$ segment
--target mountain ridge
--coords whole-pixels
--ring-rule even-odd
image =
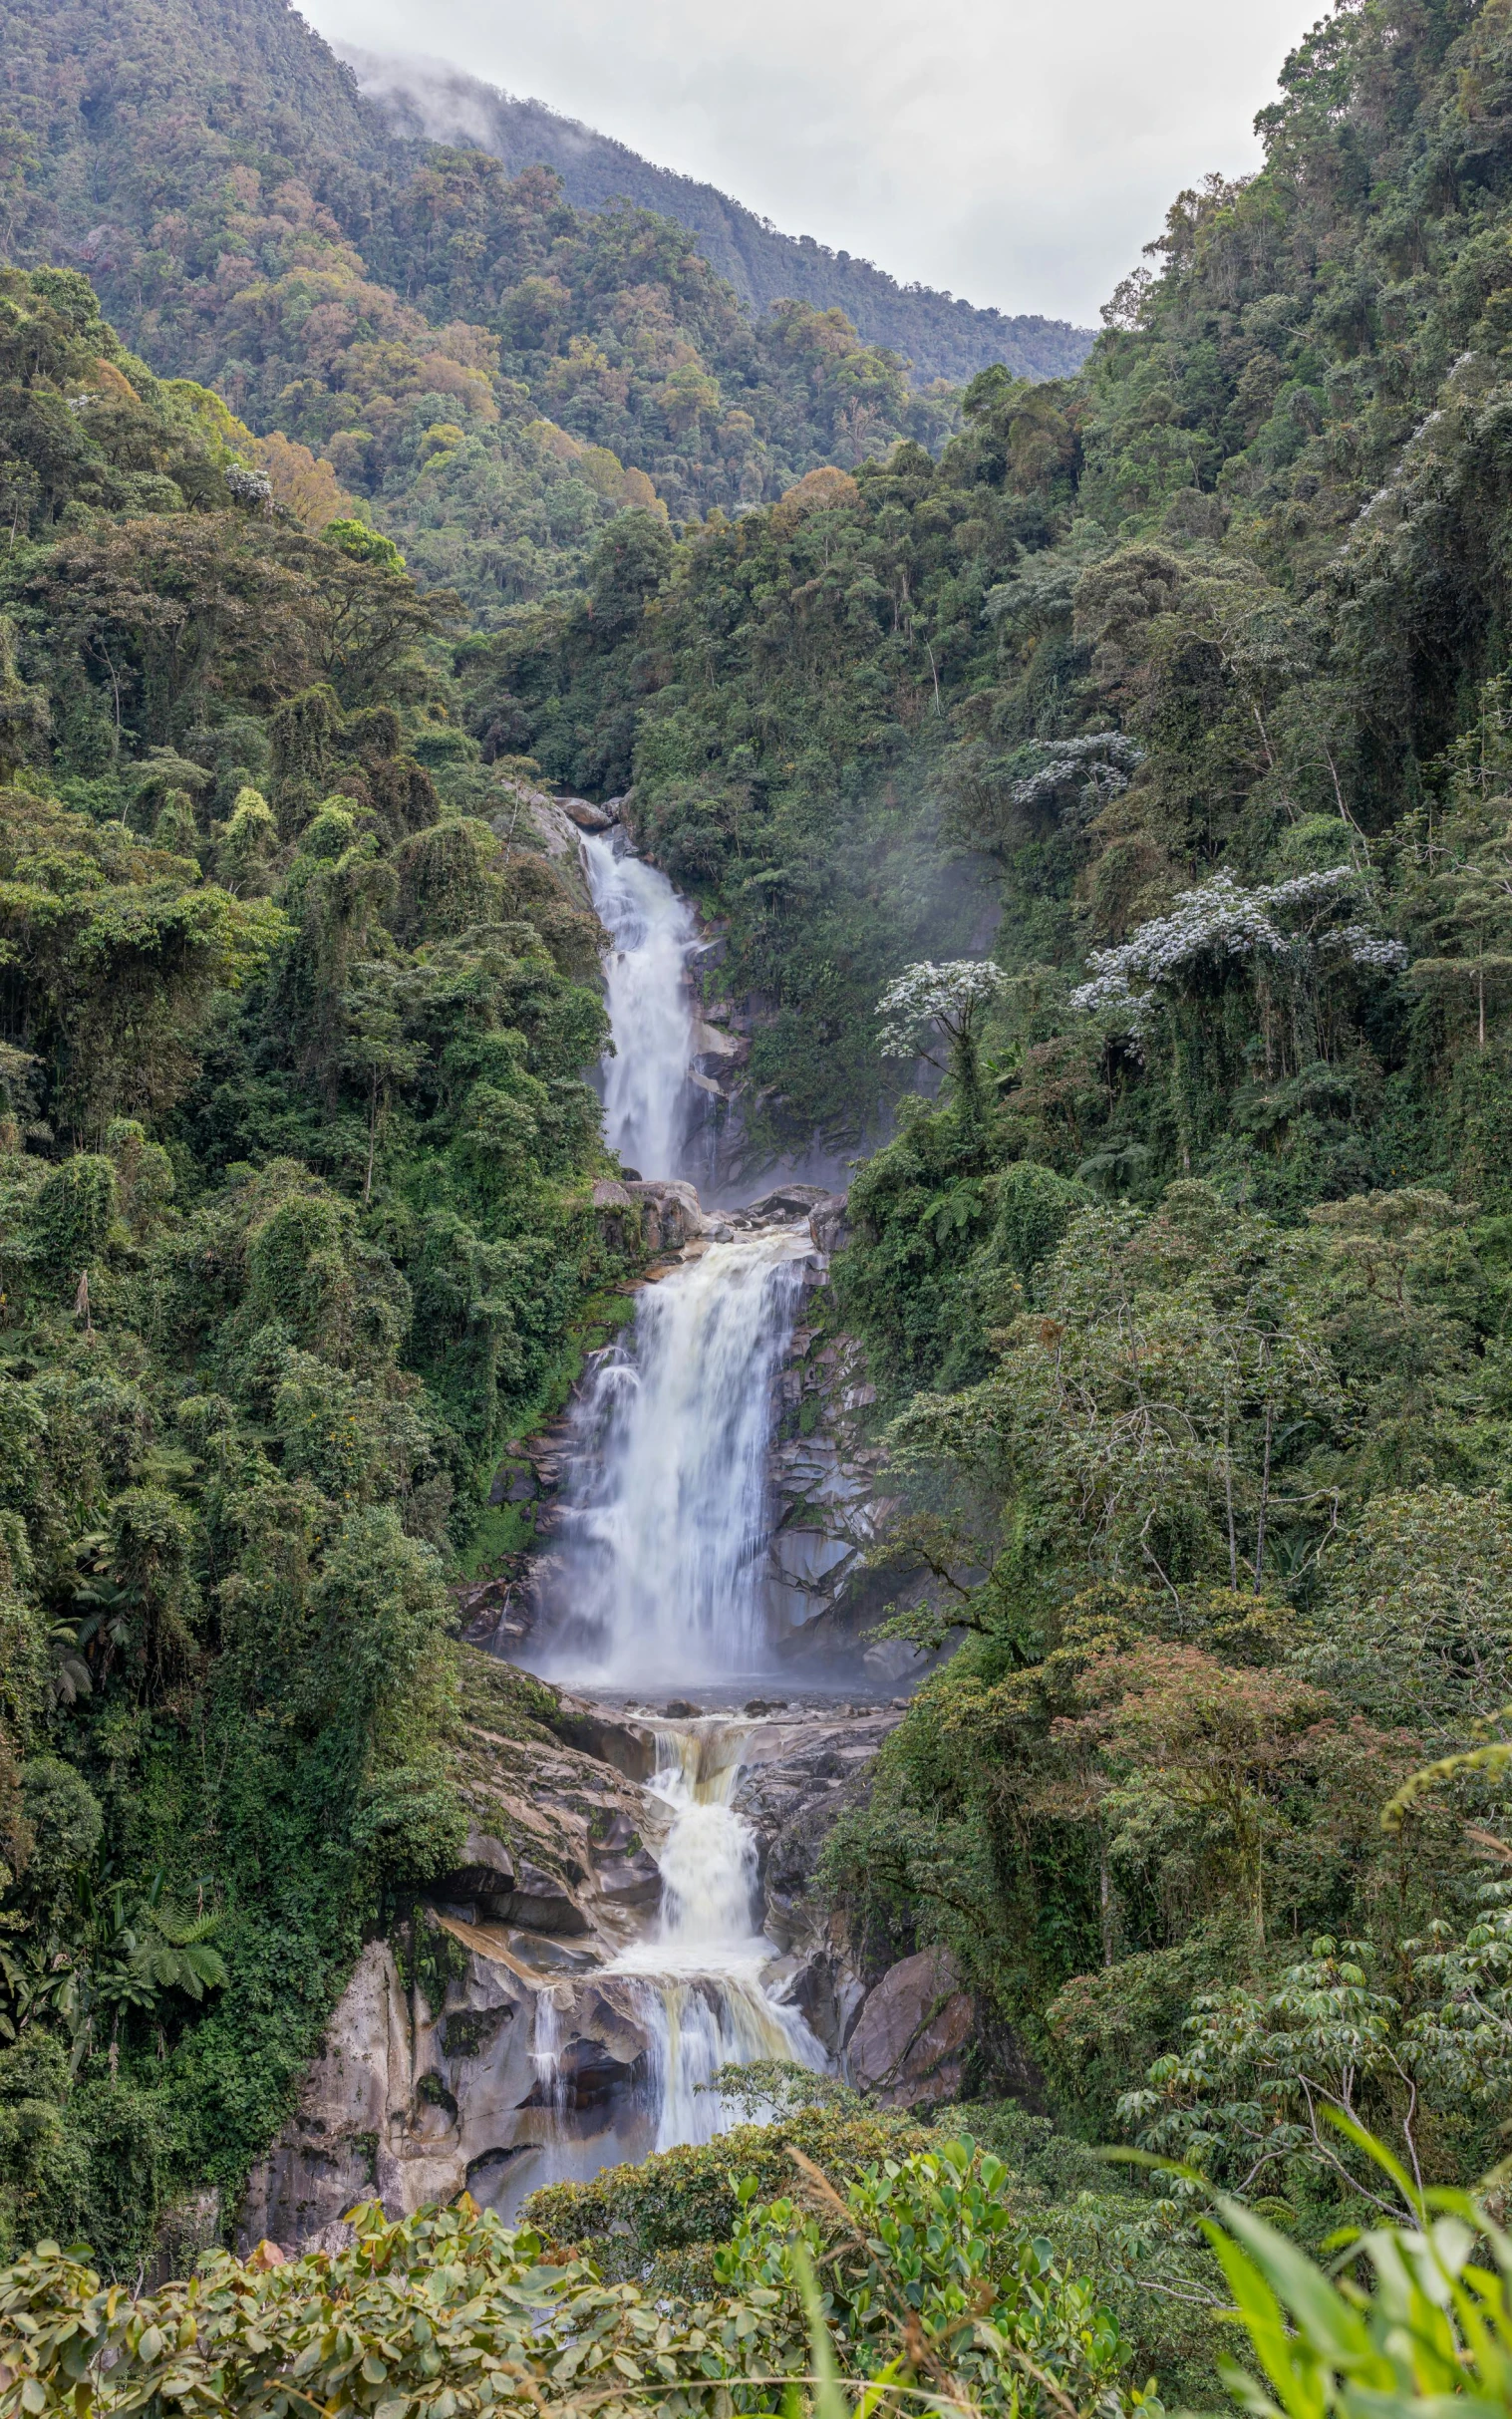
[[[445,61],[376,52],[332,41],[334,55],[352,71],[364,100],[382,110],[397,135],[444,144],[474,143],[500,159],[512,174],[541,163],[560,175],[567,199],[578,209],[598,210],[621,198],[675,219],[697,237],[704,256],[754,313],[762,314],[784,298],[845,312],[864,342],[898,351],[921,377],[963,383],[995,362],[1036,381],[1073,375],[1089,352],[1095,332],[1038,314],[1008,314],[917,283],[904,285],[868,259],[786,232],[713,183],[659,166],[632,148],[534,99],[516,97]]]

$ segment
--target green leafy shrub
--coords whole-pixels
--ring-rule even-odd
[[[937,2155],[913,2155],[855,2181],[842,2201],[826,2183],[818,2220],[785,2203],[756,2206],[755,2181],[743,2185],[740,2219],[715,2295],[692,2305],[602,2280],[590,2261],[548,2262],[537,2233],[507,2230],[468,2200],[391,2224],[376,2203],[354,2210],[351,2248],[278,2263],[260,2249],[245,2263],[209,2254],[194,2277],[144,2295],[105,2288],[85,2259],[46,2242],[0,2273],[0,2353],[30,2419],[89,2406],[107,2413],[158,2405],[251,2416],[311,2396],[336,2419],[405,2408],[419,2419],[452,2419],[503,2408],[640,2412],[649,2398],[669,2413],[767,2411],[789,2381],[877,2375],[890,2386],[1043,2419],[1052,2411],[1158,2407],[1146,2393],[1120,2391],[1118,2336],[1081,2281],[1062,2276],[1004,2207],[998,2163],[952,2143]],[[832,2282],[816,2297],[810,2257]]]
[[[637,2164],[607,2169],[587,2183],[547,2186],[530,2198],[524,2211],[530,2223],[555,2243],[589,2243],[626,2230],[637,2249],[647,2255],[729,2239],[740,2208],[738,2181],[749,2176],[760,2197],[776,2200],[793,2179],[793,2148],[835,2178],[848,2180],[869,2166],[921,2147],[927,2136],[915,2121],[889,2111],[793,2107],[777,2125],[744,2124],[706,2144],[679,2146]]]
[[[1512,2407],[1512,2241],[1482,2198],[1446,2189],[1421,2194],[1381,2149],[1355,2128],[1356,2147],[1375,2160],[1412,2208],[1412,2221],[1352,2232],[1331,2268],[1324,2268],[1257,2213],[1220,2196],[1217,2219],[1204,2225],[1231,2290],[1260,2380],[1234,2362],[1223,2363],[1223,2378],[1238,2406],[1260,2419],[1283,2410],[1293,2419],[1373,2413],[1384,2419],[1421,2419],[1453,2409],[1502,2413]]]

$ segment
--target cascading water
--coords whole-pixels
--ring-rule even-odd
[[[775,2058],[822,2069],[826,2054],[798,2010],[776,1998],[761,1982],[773,1950],[754,1921],[757,1856],[750,1827],[730,1803],[739,1776],[742,1733],[725,1729],[659,1733],[658,1770],[648,1788],[672,1810],[674,1818],[660,1853],[664,1895],[659,1935],[622,1954],[609,1970],[644,1978],[642,2002],[653,2047],[653,2086],[659,2106],[655,2149],[712,2139],[724,2125],[720,2096],[709,2088],[720,2067]]]
[[[758,1565],[767,1527],[766,1470],[777,1371],[791,1335],[810,1241],[803,1229],[771,1227],[713,1244],[641,1291],[629,1343],[606,1352],[573,1416],[556,1558],[544,1588],[534,1663],[548,1676],[583,1686],[674,1687],[758,1674],[767,1656]],[[707,2088],[721,2068],[772,2057],[822,2068],[826,2054],[799,2012],[762,1983],[776,1954],[756,1922],[756,1852],[751,1828],[733,1804],[745,1732],[739,1724],[712,1722],[658,1732],[658,1767],[647,1788],[667,1826],[659,1852],[663,1891],[658,1928],[602,1968],[632,1991],[651,2056],[641,2120],[654,2120],[654,2148],[711,2139],[726,2122],[720,2096]],[[678,1176],[688,1136],[693,1016],[686,969],[697,935],[692,912],[658,871],[599,836],[582,844],[594,904],[615,945],[606,974],[613,1056],[605,1061],[605,1124],[611,1146],[649,1178]],[[571,2165],[572,2151],[560,2084],[560,2013],[550,1984],[537,1993],[533,2054],[549,2175]]]
[[[607,1352],[574,1416],[558,1565],[547,1587],[539,1666],[548,1676],[578,1684],[656,1686],[757,1673],[764,1658],[763,1618],[757,1564],[766,1529],[766,1466],[774,1377],[790,1337],[808,1245],[807,1233],[778,1227],[718,1245],[640,1294],[629,1348]]]
[[[688,961],[698,941],[693,911],[659,870],[633,854],[618,852],[610,835],[591,835],[582,840],[583,859],[593,904],[614,945],[605,967],[606,1002],[614,1051],[604,1061],[605,1130],[610,1149],[647,1177],[674,1177],[682,1172],[692,1089],[688,1078],[693,1048],[693,1008],[687,980]]]

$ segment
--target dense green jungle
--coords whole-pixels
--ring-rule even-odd
[[[831,2369],[946,2406],[1088,2413],[1219,2400],[1217,2309],[1237,2301],[1278,2409],[1391,2411],[1451,2392],[1507,2407],[1504,2183],[1512,2082],[1512,7],[1507,0],[1345,0],[1284,65],[1258,175],[1181,192],[1075,378],[921,386],[831,310],[749,315],[668,219],[570,208],[547,172],[386,137],[297,17],[143,0],[46,10],[21,0],[0,72],[0,2356],[19,2409],[80,2411],[107,2368],[123,2408],[284,2411],[295,2372],[325,2408],[450,2419],[511,2400],[716,2411],[847,2407]],[[363,1941],[386,1931],[417,1970],[416,1893],[457,1860],[455,1581],[471,1568],[500,1449],[557,1410],[643,1255],[596,1219],[602,935],[582,893],[519,819],[522,783],[608,796],[723,944],[708,980],[753,1026],[748,1152],[853,1161],[826,1319],[865,1347],[894,1508],[871,1557],[889,1633],[943,1651],[824,1849],[821,1889],[869,1968],[944,1943],[975,1994],[974,2099],[928,2123],[771,2079],[800,2167],[772,2159],[770,2126],[537,2201],[531,2235],[461,2212],[361,2225],[352,2251],[151,2284],[166,2218],[209,2187],[226,2208],[280,2123]],[[1315,2267],[1372,2226],[1375,2268],[1337,2292]],[[1032,2114],[1007,2089],[1028,2058],[1044,2084]]]

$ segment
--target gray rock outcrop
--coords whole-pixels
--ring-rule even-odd
[[[655,1923],[662,1889],[656,1853],[669,1819],[665,1805],[640,1784],[655,1762],[657,1722],[698,1720],[691,1710],[651,1718],[580,1699],[555,1697],[477,1654],[464,1657],[464,1727],[456,1773],[471,1816],[461,1857],[416,1914],[406,1940],[369,1943],[331,2019],[293,2116],[250,2178],[237,2231],[244,2248],[264,2236],[287,2247],[337,2243],[345,2210],[374,2196],[396,2215],[467,2190],[507,2214],[540,2179],[542,2145],[576,2172],[649,2153],[655,2137],[652,2073],[660,2007],[654,1980],[612,1970],[616,1955]],[[864,1994],[840,1939],[803,1899],[822,1842],[899,1713],[892,1707],[753,1706],[735,1804],[755,1832],[765,1924],[775,1951],[764,1981],[800,2008],[824,2047],[839,2055]],[[414,1973],[448,1976],[432,1996]],[[545,1702],[550,1729],[528,1709]]]
[[[964,2056],[975,2030],[973,2001],[961,1984],[956,1963],[948,1950],[936,1946],[893,1965],[865,1998],[846,2047],[846,2072],[852,2083],[890,2105],[905,2108],[931,2108],[960,2097],[964,2079]]]

